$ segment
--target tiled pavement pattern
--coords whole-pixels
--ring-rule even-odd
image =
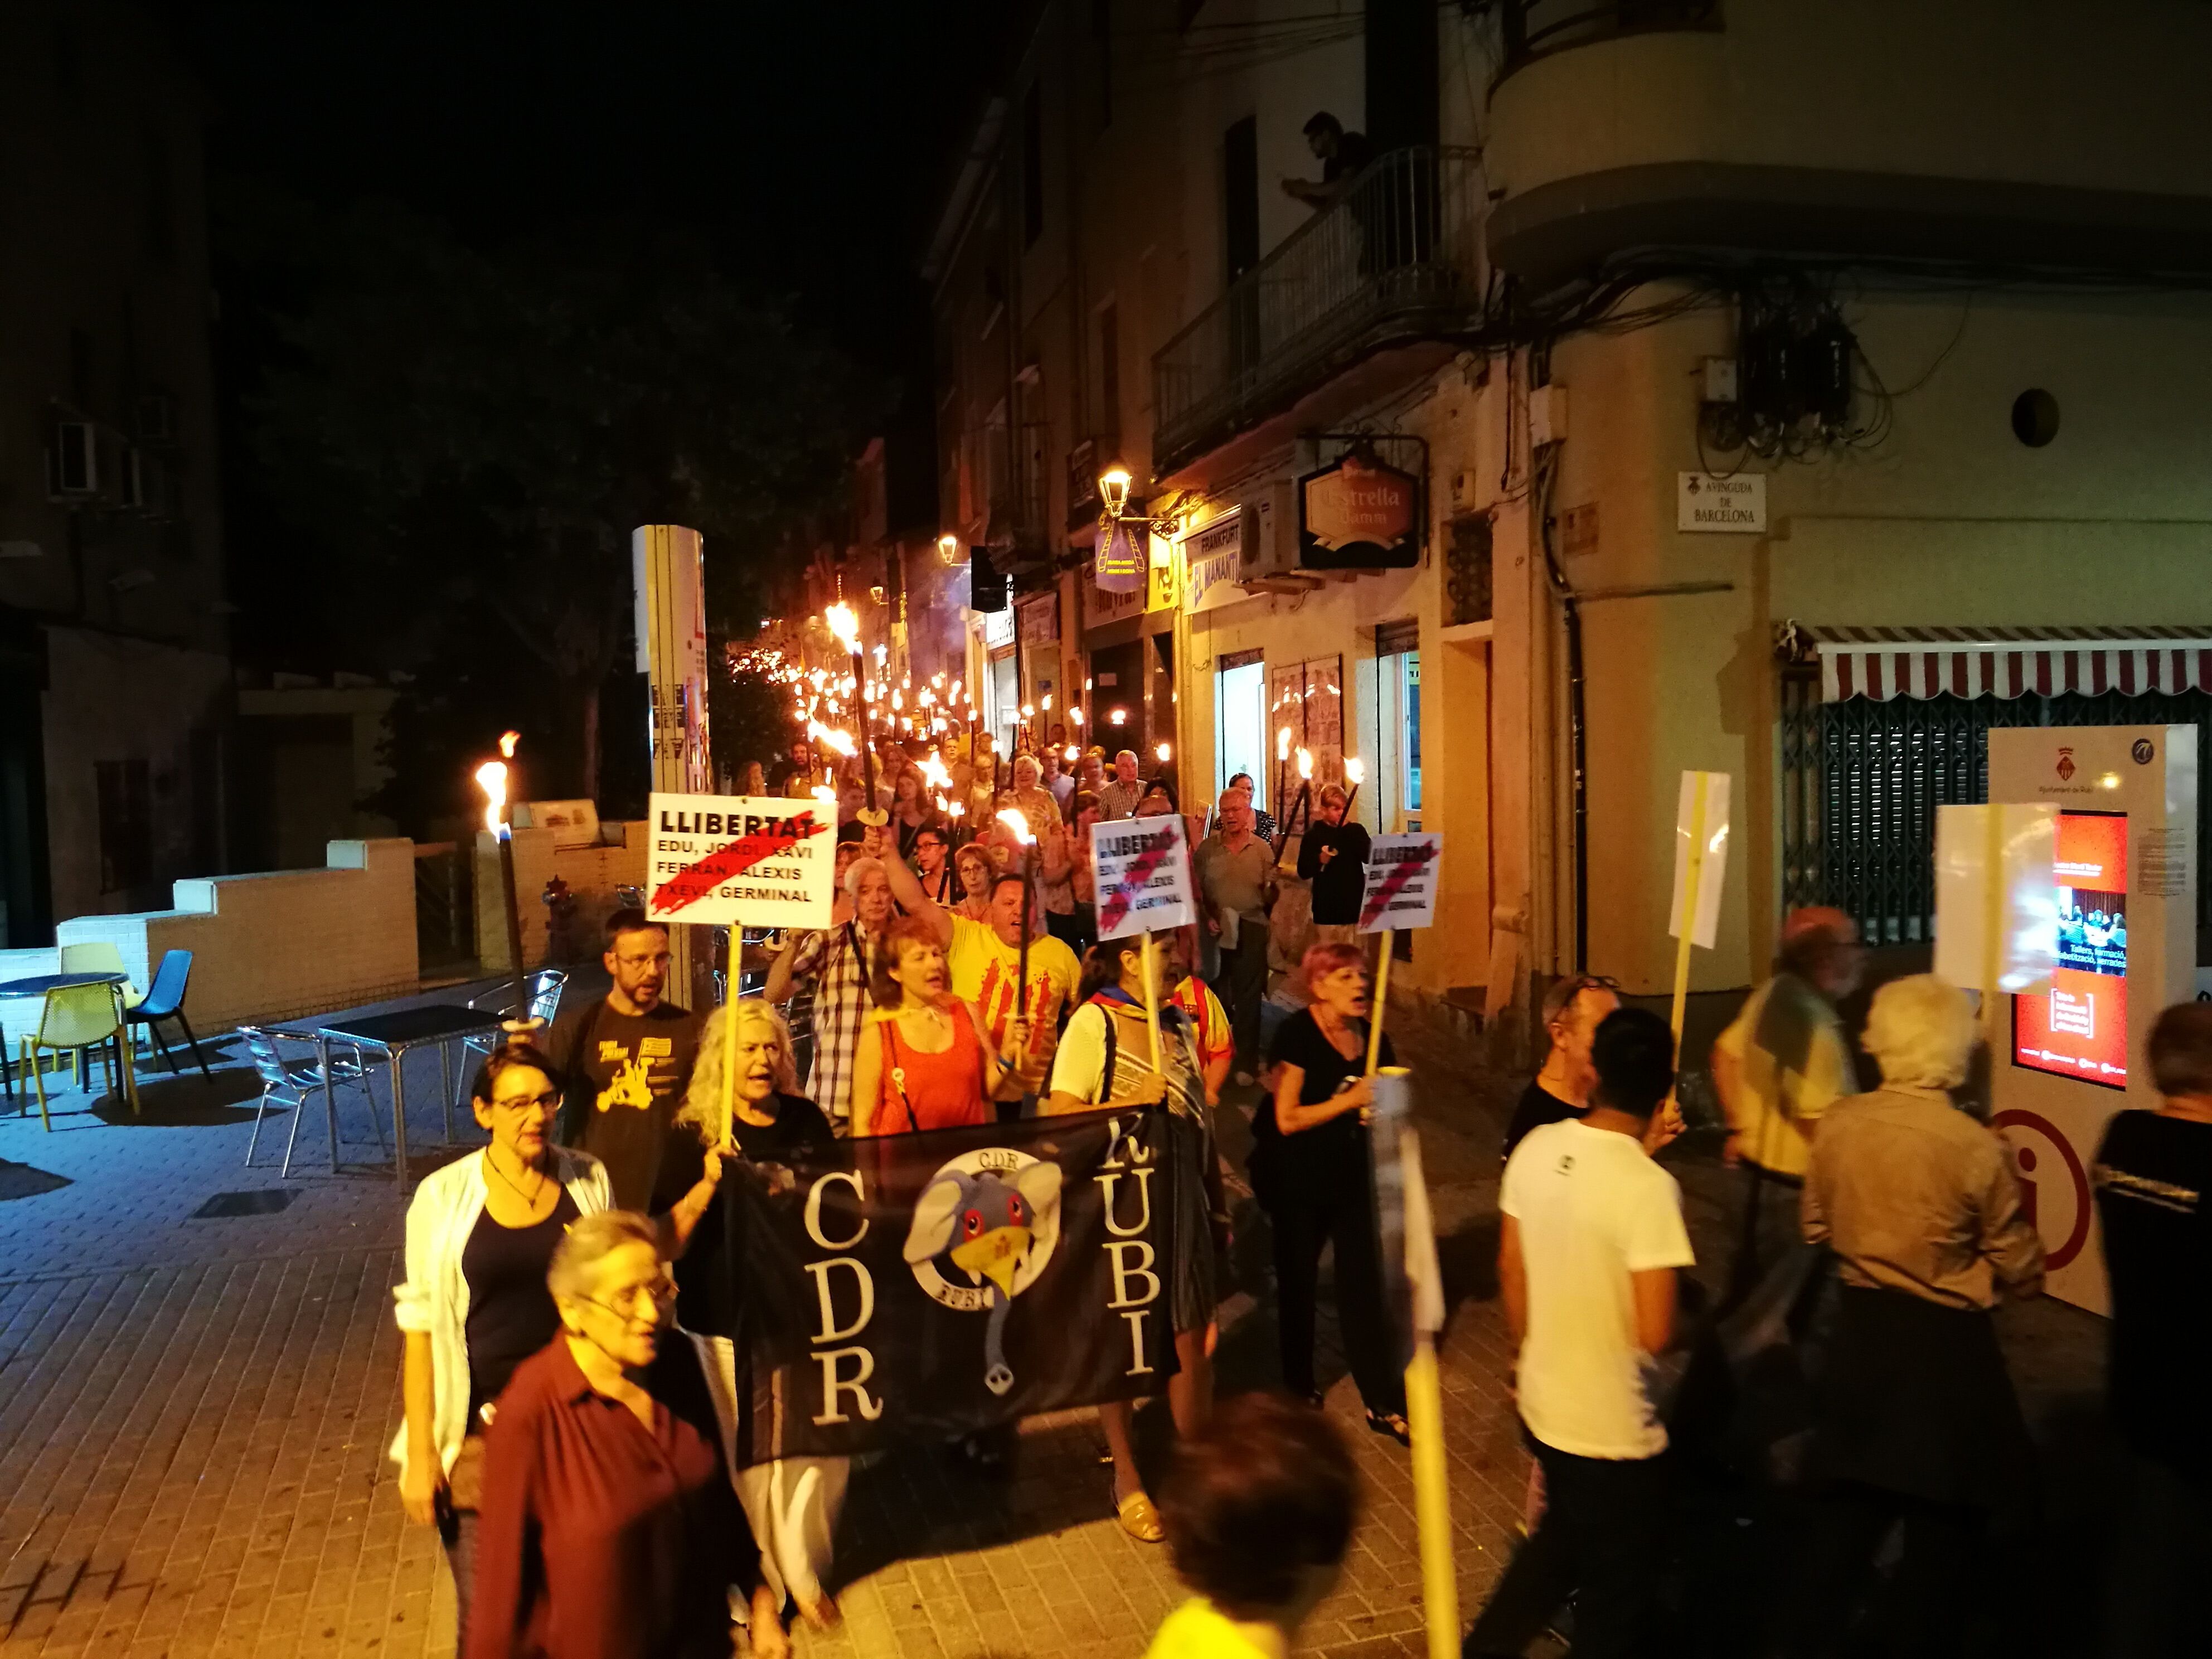
[[[248,1130],[236,1098],[253,1087],[234,1070],[217,1084],[149,1082],[145,1120],[71,1096],[51,1137],[31,1118],[1,1117],[0,1198],[0,1659],[74,1656],[441,1655],[452,1650],[452,1587],[431,1534],[403,1523],[383,1454],[399,1411],[389,1288],[399,1276],[400,1207],[386,1168],[329,1176],[319,1111],[301,1128],[305,1164],[281,1182],[273,1167],[289,1118],[271,1114],[257,1171],[241,1167]],[[842,1629],[795,1636],[800,1655],[1097,1659],[1136,1654],[1178,1595],[1161,1551],[1128,1540],[1109,1520],[1103,1444],[1086,1413],[1026,1424],[1011,1474],[995,1481],[965,1472],[934,1448],[906,1449],[856,1476],[841,1561]],[[1508,1351],[1486,1266],[1495,1240],[1496,1140],[1509,1084],[1474,1073],[1465,1054],[1410,1044],[1423,1085],[1425,1148],[1458,1307],[1443,1350],[1462,1608],[1471,1616],[1510,1552],[1524,1470],[1503,1383]],[[1368,1504],[1348,1574],[1307,1630],[1308,1650],[1348,1656],[1421,1652],[1416,1557],[1405,1453],[1360,1428],[1356,1395],[1346,1380],[1329,1396],[1367,1475]],[[2074,1411],[2095,1383],[2094,1321],[2047,1307],[2011,1334],[2031,1405]],[[1272,1316],[1244,1294],[1226,1308],[1219,1363],[1230,1387],[1273,1377]],[[215,1193],[282,1185],[297,1194],[280,1213],[240,1219],[188,1219]],[[1703,1254],[1717,1254],[1717,1170],[1684,1169]],[[433,1138],[437,1063],[425,1055],[410,1073],[415,1135]],[[357,1100],[346,1113],[349,1160],[375,1157]],[[27,1164],[73,1183],[18,1199]],[[1264,1288],[1265,1270],[1240,1246],[1240,1279]]]

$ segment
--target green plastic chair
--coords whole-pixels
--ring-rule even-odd
[[[43,1125],[51,1133],[52,1126],[40,1052],[51,1049],[71,1057],[71,1073],[78,1087],[87,1087],[84,1054],[88,1048],[101,1048],[110,1090],[115,1089],[114,1064],[106,1046],[113,1041],[120,1049],[121,1090],[136,1115],[141,1109],[135,1082],[135,1062],[123,1013],[119,988],[107,983],[59,988],[46,994],[37,1030],[21,1038],[21,1062],[34,1080]]]

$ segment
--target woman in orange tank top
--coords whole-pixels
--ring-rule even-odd
[[[901,917],[877,942],[870,989],[877,1009],[861,1036],[855,1057],[851,1109],[854,1138],[986,1123],[994,1118],[991,1096],[1009,1060],[990,1045],[980,1016],[971,1005],[950,994],[944,952],[933,925],[920,917]],[[1018,1048],[1020,1033],[1010,1024],[1008,1042]]]

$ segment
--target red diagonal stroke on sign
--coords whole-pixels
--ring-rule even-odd
[[[1137,892],[1140,892],[1176,844],[1170,836],[1162,835],[1157,844],[1149,848],[1127,865],[1102,906],[1098,922],[1102,932],[1115,926],[1128,913]]]
[[[1395,865],[1374,892],[1367,897],[1363,910],[1360,926],[1364,929],[1384,913],[1392,900],[1414,878],[1426,872],[1433,856],[1431,849],[1424,848],[1414,857],[1402,860]]]
[[[710,894],[714,887],[756,865],[788,852],[801,841],[828,830],[829,823],[815,823],[811,809],[789,820],[795,833],[753,835],[730,842],[661,884],[653,894],[648,911],[655,915],[684,908]]]

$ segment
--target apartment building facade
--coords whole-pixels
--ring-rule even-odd
[[[200,93],[151,20],[127,4],[36,0],[0,16],[0,88],[9,110],[8,143],[0,146],[0,223],[9,252],[0,270],[0,898],[7,945],[48,943],[54,921],[80,914],[139,909],[165,903],[171,879],[224,868],[224,738],[233,710],[222,572]]]
[[[2195,611],[2212,559],[2190,367],[2203,358],[2212,165],[2204,133],[2170,121],[2212,21],[2173,0],[2133,0],[2094,31],[2055,5],[1878,3],[1843,15],[1774,0],[1465,6],[1067,3],[1038,6],[948,193],[927,266],[936,289],[943,529],[1014,576],[1011,621],[970,617],[975,665],[1030,703],[1049,681],[1111,747],[1166,744],[1194,800],[1247,769],[1274,801],[1276,735],[1287,724],[1324,777],[1364,762],[1358,817],[1445,835],[1443,925],[1416,940],[1398,983],[1476,994],[1504,1027],[1547,975],[1586,968],[1655,994],[1673,979],[1668,908],[1680,772],[1728,772],[1735,819],[1719,943],[1693,957],[1692,988],[1717,1000],[1760,974],[1788,904],[1838,902],[1880,943],[1923,949],[1931,930],[1933,807],[1979,797],[1990,725],[2207,720],[2212,619]],[[1304,129],[1323,110],[1368,140],[1363,171],[1317,208],[1279,184],[1322,177]],[[1364,545],[1328,520],[1347,501],[1382,509],[1404,535]],[[1118,545],[1096,480],[1115,461],[1132,476]]]

